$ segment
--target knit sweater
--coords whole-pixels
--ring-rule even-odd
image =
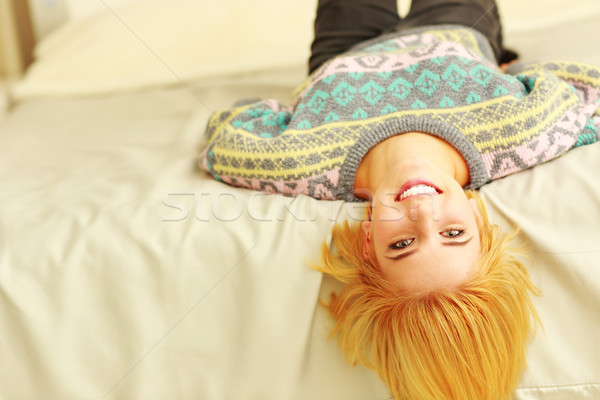
[[[360,162],[370,149],[389,137],[407,132],[422,132],[441,138],[453,146],[464,158],[469,168],[470,182],[466,188],[478,188],[488,182],[555,158],[575,147],[596,142],[600,137],[600,68],[582,64],[562,62],[531,64],[505,74],[496,66],[488,41],[476,31],[461,26],[437,26],[387,34],[361,44],[323,64],[296,91],[292,106],[288,107],[275,100],[265,100],[216,113],[209,120],[206,132],[207,145],[200,157],[200,166],[219,180],[235,186],[292,196],[304,194],[320,199],[358,201],[353,192],[354,177]]]

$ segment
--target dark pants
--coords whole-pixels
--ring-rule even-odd
[[[314,28],[315,34],[309,62],[309,72],[313,72],[319,66],[330,58],[344,52],[360,42],[376,37],[383,33],[429,25],[446,24],[458,24],[476,29],[488,39],[499,64],[516,59],[516,54],[502,48],[502,28],[495,0],[413,0],[410,11],[404,19],[399,18],[397,7],[397,0],[319,0]]]

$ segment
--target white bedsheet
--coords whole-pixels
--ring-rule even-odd
[[[390,399],[389,391],[371,370],[347,365],[335,340],[326,339],[333,322],[317,300],[340,285],[310,269],[308,262],[318,262],[321,243],[328,239],[333,222],[356,217],[360,206],[300,197],[293,199],[232,188],[217,182],[195,168],[202,131],[211,112],[246,97],[274,97],[287,102],[292,89],[303,78],[303,63],[273,72],[186,80],[187,87],[175,82],[153,88],[146,85],[124,87],[101,94],[91,89],[83,95],[44,92],[44,85],[22,97],[0,124],[0,399],[323,399]],[[529,349],[529,366],[514,397],[519,400],[600,399],[600,187],[600,143],[573,150],[560,159],[485,186],[482,191],[494,220],[507,229],[518,223],[522,229],[518,239],[529,243],[533,279],[545,295],[535,300],[544,326]],[[568,41],[582,32],[600,33],[598,14],[578,15],[574,29],[552,21],[547,10],[541,34],[516,31],[506,41],[523,53],[523,59],[562,58],[599,63],[600,45],[590,40]],[[33,73],[23,85],[33,84]]]

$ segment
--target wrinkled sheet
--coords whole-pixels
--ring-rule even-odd
[[[202,131],[211,112],[246,97],[274,97],[288,102],[292,88],[302,80],[304,64],[277,72],[192,81],[141,90],[77,96],[25,96],[0,123],[0,398],[13,399],[342,399],[390,399],[389,391],[371,370],[347,365],[335,340],[326,338],[334,322],[317,302],[340,284],[310,269],[309,263],[315,263],[334,223],[358,216],[360,205],[321,201],[302,196],[294,199],[231,188],[215,181],[195,167]],[[573,150],[559,159],[485,186],[482,191],[493,219],[508,231],[517,223],[522,228],[517,240],[528,243],[531,260],[525,260],[543,296],[535,300],[543,325],[529,349],[528,368],[514,397],[518,400],[600,399],[600,166],[600,143]],[[576,39],[579,32],[598,32],[597,16],[582,15],[576,27],[555,25],[539,34],[516,32],[506,40],[527,59],[551,59],[554,52],[562,58],[596,63],[600,44]]]

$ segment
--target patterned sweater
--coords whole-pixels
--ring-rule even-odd
[[[214,114],[207,125],[207,145],[200,157],[200,166],[219,180],[235,186],[287,195],[305,194],[320,199],[359,201],[353,194],[353,183],[359,163],[372,147],[391,136],[411,131],[422,132],[444,139],[459,151],[468,164],[471,181],[467,188],[478,188],[488,182],[555,158],[575,147],[596,142],[600,137],[600,69],[589,65],[560,62],[524,66],[505,74],[496,66],[489,44],[478,32],[460,26],[436,26],[388,34],[363,43],[328,61],[315,71],[296,92],[292,107],[287,107],[276,100],[266,100]]]

